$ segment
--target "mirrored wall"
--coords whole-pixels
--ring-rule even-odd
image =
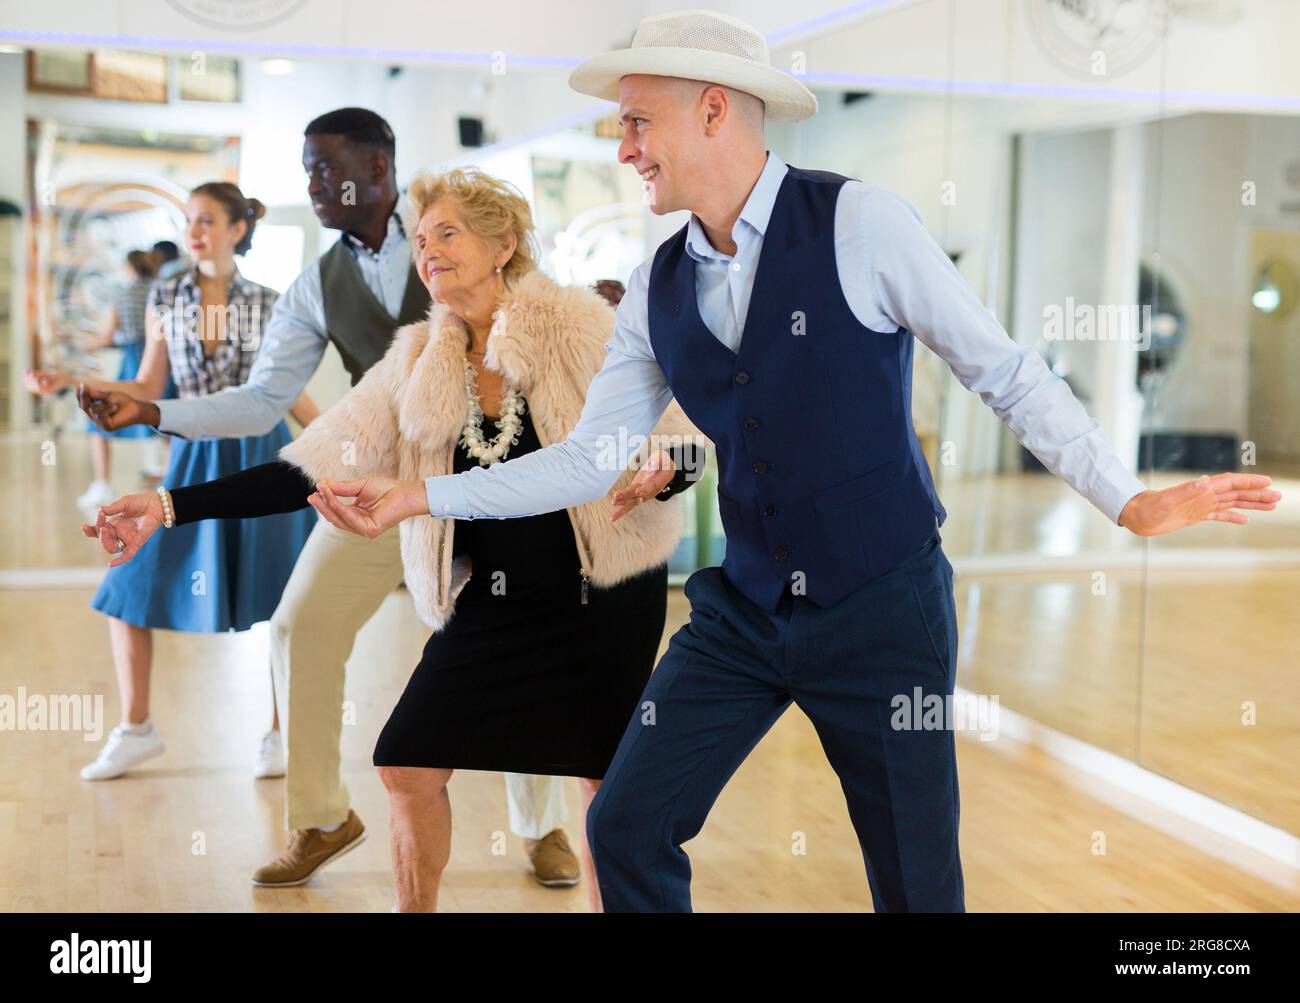
[[[959,576],[960,686],[1288,831],[1300,834],[1300,701],[1296,701],[1300,630],[1295,597],[1300,589],[1300,314],[1300,116],[1202,112],[914,96],[871,96],[837,103],[790,141],[796,161],[870,180],[909,198],[971,286],[1018,343],[1032,346],[1101,423],[1126,461],[1152,489],[1227,470],[1269,474],[1285,497],[1276,512],[1254,513],[1248,526],[1211,523],[1145,540],[1122,530],[1043,466],[939,357],[918,345],[913,418],[950,517],[941,532]]]
[[[792,165],[835,171],[896,191],[913,205],[967,282],[1017,343],[1033,347],[1106,429],[1127,463],[1154,489],[1223,470],[1269,473],[1284,503],[1243,526],[1208,523],[1168,537],[1140,539],[1119,528],[1046,469],[937,355],[917,345],[912,417],[949,515],[942,538],[959,575],[960,687],[1295,834],[1300,834],[1300,702],[1297,698],[1300,571],[1300,100],[1241,92],[1252,65],[1241,27],[1179,22],[1172,37],[1128,25],[1136,45],[1093,46],[1111,57],[1105,75],[1090,74],[1089,44],[1008,4],[894,4],[887,15],[808,38],[773,39],[773,62],[804,68],[822,106],[812,122],[769,128],[769,146]],[[307,205],[298,150],[302,124],[330,107],[365,102],[391,118],[398,136],[399,181],[421,168],[475,163],[520,185],[537,212],[547,270],[572,284],[623,277],[684,220],[651,216],[629,169],[618,167],[611,108],[572,98],[559,69],[495,78],[489,69],[331,62],[228,58],[208,85],[184,84],[184,63],[39,56],[0,56],[0,71],[25,101],[0,113],[28,139],[6,168],[26,195],[0,207],[4,278],[3,468],[23,499],[0,516],[0,572],[91,577],[103,565],[78,536],[75,499],[91,471],[84,421],[68,400],[39,403],[21,393],[12,370],[41,354],[112,370],[112,354],[84,358],[125,253],[174,233],[178,194],[197,181],[230,176],[271,207],[247,266],[258,280],[280,289],[337,236],[319,228]],[[673,563],[677,578],[720,558],[725,544],[709,490],[688,493],[687,535]],[[114,485],[136,491],[150,462],[147,443],[114,444]],[[329,360],[309,389],[324,404],[347,389],[341,365]],[[933,65],[911,65],[916,53],[888,38],[946,37]],[[1053,87],[1008,84],[1025,60],[1067,80]],[[1257,75],[1290,73],[1285,52],[1268,50]],[[1202,80],[1197,100],[1166,77]],[[982,23],[975,8],[998,10],[997,30]],[[131,73],[148,78],[123,98]]]

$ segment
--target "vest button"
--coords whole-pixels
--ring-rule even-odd
[[[753,471],[757,474],[763,474],[767,469],[767,463],[760,461],[752,464]]]
[[[753,418],[746,418],[743,423],[743,427],[747,430],[754,430],[758,429],[760,424],[759,421]]]
[[[774,558],[779,562],[785,561],[788,556],[787,548],[781,547],[775,550],[773,554]]]
[[[750,378],[748,373],[744,371],[740,371],[734,376],[735,382],[742,385],[748,383]]]
[[[772,505],[768,505],[765,509],[765,515],[772,517],[776,516],[778,511],[776,507]]]

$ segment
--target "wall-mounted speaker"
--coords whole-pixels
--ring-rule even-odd
[[[462,147],[473,148],[481,147],[484,143],[484,135],[483,122],[480,118],[466,117],[458,117],[459,142]]]

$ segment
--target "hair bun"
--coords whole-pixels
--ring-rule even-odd
[[[249,216],[255,221],[262,219],[267,214],[266,206],[259,200],[255,198],[247,198]]]

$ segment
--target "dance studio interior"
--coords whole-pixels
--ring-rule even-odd
[[[1296,913],[1300,908],[1300,62],[1300,6],[1286,0],[805,0],[715,0],[707,11],[633,0],[432,6],[404,0],[4,0],[0,14],[0,610],[0,912],[29,913],[588,913],[601,909],[722,913]],[[612,433],[617,379],[665,394],[645,420],[692,429],[672,458],[676,488],[635,497],[621,526],[612,492],[564,490],[579,428]],[[719,353],[667,283],[706,279],[714,261],[723,311],[752,295],[745,354]],[[232,339],[210,351],[160,317],[215,290]],[[917,507],[901,494],[930,484],[944,517],[919,516],[952,568],[927,594],[916,550]],[[448,331],[466,334],[465,400],[458,357],[446,388],[426,365]],[[508,545],[509,569],[539,598],[508,603],[481,562]],[[1119,511],[1149,497],[1182,521],[1143,533]],[[554,459],[546,475],[505,482],[511,458],[534,448]],[[334,465],[334,446],[360,453],[382,499]],[[807,294],[808,336],[778,343],[785,309]],[[741,717],[740,677],[769,703],[763,725]],[[619,458],[619,489],[663,473]],[[823,317],[867,329],[816,343]],[[849,193],[860,193],[861,228],[842,234]],[[662,112],[673,77],[696,88]],[[483,230],[486,204],[514,230]],[[791,360],[764,361],[759,332]],[[859,458],[859,442],[902,451]]]

